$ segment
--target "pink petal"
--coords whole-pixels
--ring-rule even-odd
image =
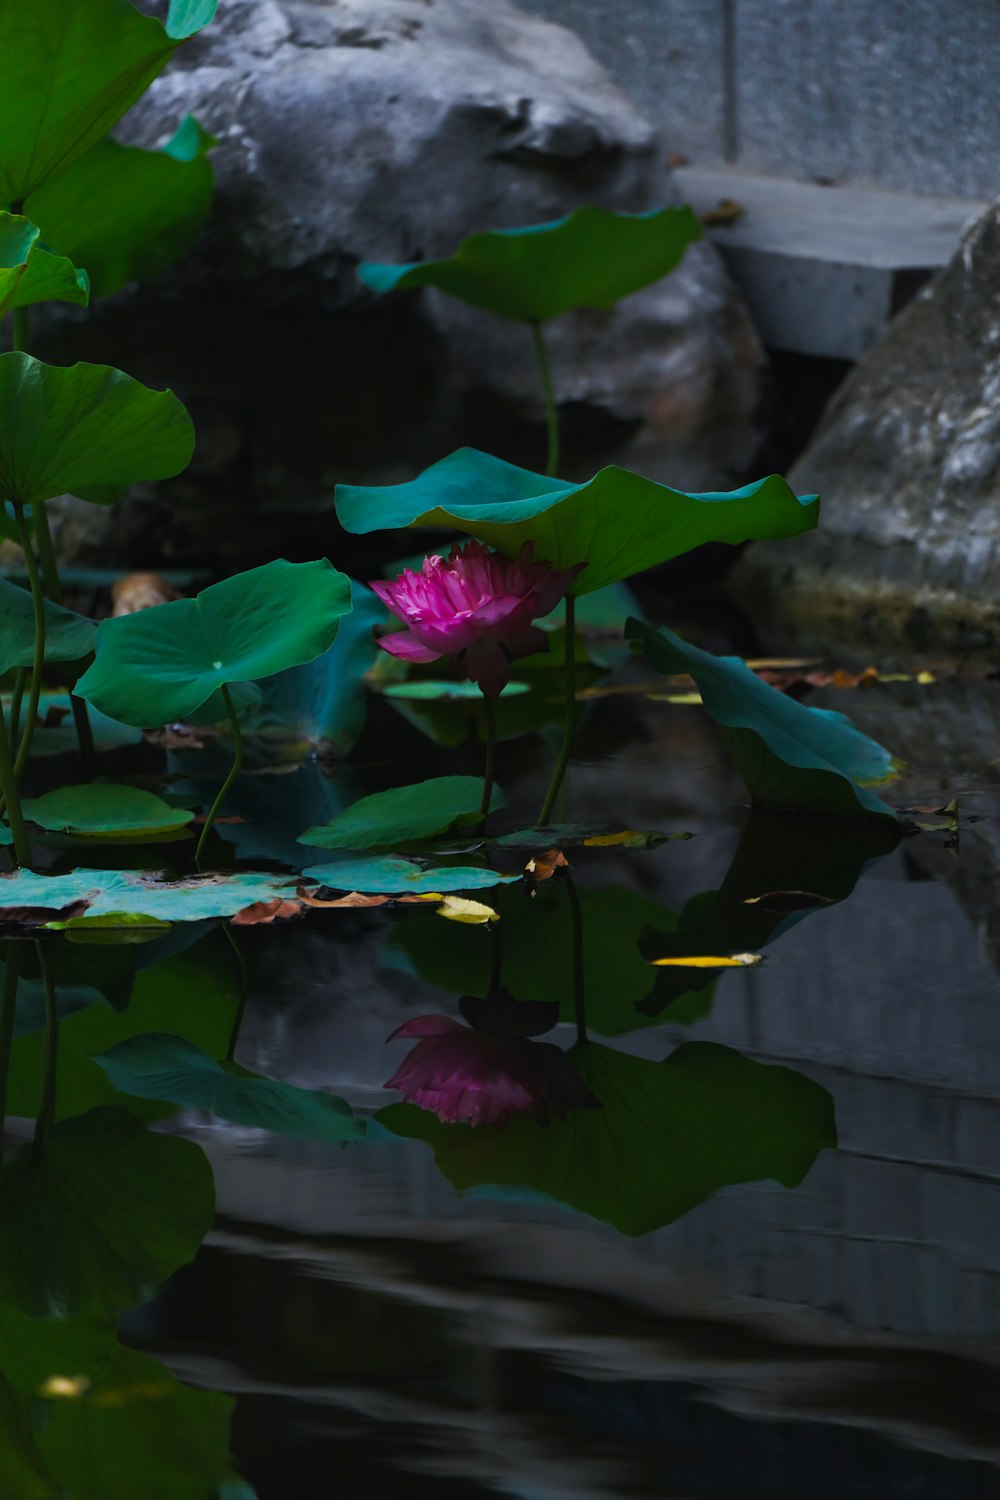
[[[418,639],[409,631],[402,631],[379,637],[376,643],[390,654],[405,660],[422,663],[438,660],[444,652],[432,650]]]
[[[495,640],[481,639],[470,645],[465,654],[464,665],[468,677],[479,686],[485,697],[498,698],[510,677],[509,661],[502,648]]]
[[[391,1041],[401,1037],[417,1037],[422,1038],[442,1036],[455,1031],[463,1031],[467,1029],[458,1022],[443,1015],[430,1014],[409,1020],[395,1030],[386,1040]]]

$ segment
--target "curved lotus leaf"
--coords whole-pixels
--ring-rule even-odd
[[[0,578],[0,674],[19,667],[30,667],[33,661],[34,645],[34,607],[31,595],[27,590]],[[97,627],[94,622],[65,608],[46,601],[45,606],[46,637],[44,658],[48,661],[74,661],[89,655],[93,649]]]
[[[836,1146],[833,1101],[826,1089],[789,1068],[756,1063],[727,1047],[709,1042],[685,1043],[661,1064],[588,1042],[570,1054],[586,1088],[601,1102],[601,1109],[575,1109],[544,1124],[524,1118],[511,1121],[501,1131],[440,1123],[432,1114],[401,1104],[381,1110],[374,1118],[396,1134],[427,1140],[433,1147],[438,1167],[461,1193],[479,1185],[514,1186],[533,1190],[613,1225],[626,1235],[638,1235],[668,1225],[727,1185],[773,1178],[788,1188],[801,1182],[821,1149]]]
[[[125,1111],[109,1106],[57,1123],[47,1134],[44,1155],[24,1146],[0,1172],[0,1300],[34,1316],[61,1317],[78,1313],[109,1317],[148,1299],[177,1268],[193,1258],[214,1217],[213,1173],[201,1149],[186,1140],[152,1133]]]
[[[49,301],[63,301],[85,306],[89,300],[89,281],[86,273],[78,270],[69,259],[52,253],[39,243],[40,231],[35,223],[23,216],[0,211],[0,319],[13,308]]]
[[[167,146],[155,151],[122,145],[107,136],[29,199],[24,210],[38,224],[47,243],[86,269],[94,296],[109,296],[131,280],[154,278],[190,251],[207,219],[211,206],[214,172],[205,154],[216,141],[188,114]]]
[[[534,543],[534,556],[562,569],[587,561],[568,592],[575,595],[586,594],[683,554],[704,543],[786,538],[815,528],[820,506],[816,496],[797,498],[782,478],[774,475],[730,493],[686,494],[612,465],[600,471],[593,479],[579,484],[540,475],[471,448],[463,448],[435,464],[409,482],[388,486],[337,485],[336,510],[344,529],[357,533],[400,527],[454,528],[477,537],[509,556],[516,556],[525,540]]]
[[[48,792],[37,798],[23,800],[22,807],[25,818],[48,830],[100,837],[135,837],[177,830],[190,822],[194,815],[191,811],[172,807],[153,793],[136,787],[97,783],[62,788]]]
[[[361,859],[351,859],[311,867],[304,870],[303,875],[329,888],[341,891],[388,895],[445,893],[484,888],[519,881],[519,876],[507,876],[485,867],[441,866],[430,868],[402,857],[389,855],[374,855]]]
[[[182,41],[212,20],[218,0],[171,0],[166,25],[142,15],[124,0],[3,0],[0,19],[0,206],[16,206],[78,158],[113,126],[149,86]]]
[[[481,232],[465,239],[450,258],[399,265],[363,263],[357,273],[365,285],[379,293],[429,285],[473,305],[518,321],[538,323],[574,308],[609,309],[620,299],[661,278],[678,264],[688,245],[701,237],[701,224],[689,207],[683,204],[633,215],[587,205],[556,221],[516,229]]]
[[[50,366],[18,351],[0,355],[0,500],[36,504],[66,492],[97,503],[113,503],[133,481],[167,478],[180,472],[189,462],[194,446],[194,428],[184,407],[171,391],[154,391],[113,367],[82,363],[67,368]]]
[[[188,718],[225,685],[248,682],[313,660],[329,648],[337,633],[340,618],[351,609],[351,582],[325,559],[297,565],[280,559],[210,586],[193,599],[175,601],[101,623],[97,632],[97,658],[77,684],[76,692],[103,712],[123,722],[147,728]]]
[[[8,920],[6,909],[30,907],[52,912],[52,917],[80,903],[86,904],[86,916],[99,917],[126,913],[170,922],[201,921],[230,916],[257,902],[294,896],[294,882],[287,877],[249,871],[169,882],[134,871],[80,869],[64,875],[45,876],[22,869],[10,875],[0,875],[0,922]]]
[[[311,828],[299,837],[297,842],[319,848],[359,850],[399,847],[443,832],[461,819],[475,818],[479,812],[483,790],[482,778],[467,776],[450,776],[430,779],[410,786],[394,788],[361,798],[325,825]],[[492,790],[490,810],[504,806],[503,793],[495,786]]]
[[[875,814],[897,820],[897,813],[867,788],[892,780],[896,772],[892,754],[862,733],[847,717],[837,712],[806,706],[759,679],[739,657],[717,658],[665,630],[657,631],[633,619],[626,624],[626,638],[641,643],[652,666],[667,674],[689,673],[699,688],[705,708],[722,727],[755,804],[845,816]]]
[[[105,1371],[116,1343],[114,1326],[92,1319],[42,1319],[29,1317],[9,1305],[0,1308],[0,1367],[4,1377],[17,1390],[34,1395],[48,1378],[57,1374],[83,1377],[89,1381],[97,1381]]]
[[[364,1139],[366,1126],[343,1100],[317,1090],[309,1090],[247,1072],[235,1063],[221,1063],[182,1037],[168,1034],[145,1034],[126,1040],[95,1058],[114,1087],[123,1093],[205,1110],[234,1123],[289,1135],[336,1144]]]

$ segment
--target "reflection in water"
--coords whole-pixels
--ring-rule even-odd
[[[317,920],[315,942],[295,931],[296,966],[288,971],[288,932],[241,934],[254,1002],[254,968],[285,967],[284,997],[266,993],[270,1018],[290,1015],[312,954],[315,983],[350,921],[355,975],[377,964],[384,994],[401,996],[393,1036],[417,1044],[388,1069],[377,1051],[351,1076],[350,1037],[390,1031],[380,1013],[342,1026],[341,1100],[330,1092],[330,1051],[316,1051],[307,1088],[284,1045],[262,1074],[232,1060],[246,996],[240,957],[220,931],[194,924],[138,944],[8,941],[0,1026],[15,1144],[0,1175],[0,1496],[26,1500],[174,1500],[249,1497],[240,1466],[268,1496],[328,1494],[332,1448],[342,1483],[376,1483],[380,1494],[720,1494],[993,1496],[992,1473],[972,1460],[990,1444],[988,1422],[958,1400],[931,1411],[932,1370],[860,1341],[846,1354],[792,1328],[763,1332],[699,1310],[696,1279],[656,1304],[635,1267],[566,1208],[627,1236],[650,1236],[735,1183],[799,1184],[835,1142],[835,1081],[753,1055],[757,1047],[676,1034],[708,1020],[730,992],[712,971],[653,968],[651,958],[763,950],[827,915],[889,849],[884,834],[752,817],[719,885],[671,906],[648,887],[601,880],[601,859],[574,858],[575,883],[564,874],[498,892],[499,923],[465,928],[422,909]],[[361,1216],[349,1235],[297,1234],[278,1200],[295,1180],[274,1142],[310,1153],[311,1212],[333,1216],[390,1188],[398,1222],[391,1248]],[[433,1162],[441,1191],[470,1194],[469,1220],[495,1232],[495,1249],[424,1247],[413,1198]],[[995,1393],[973,1360],[951,1370],[955,1390]],[[237,1177],[248,1168],[258,1224],[290,1222],[265,1234],[251,1225]],[[217,1164],[224,1217],[191,1267],[214,1221],[213,1179],[203,1144]],[[905,1452],[886,1435],[906,1433],[950,1458]],[[351,1017],[348,991],[322,997],[324,1014]],[[152,1346],[166,1363],[117,1342],[121,1315],[128,1343]],[[730,1220],[738,1237],[745,1199],[733,1198]],[[751,978],[766,1005],[767,966]]]

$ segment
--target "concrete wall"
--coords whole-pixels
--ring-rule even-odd
[[[746,170],[807,179],[818,178],[942,196],[991,198],[1000,193],[1000,7],[995,0],[746,0],[518,0],[525,8],[574,29],[663,133],[667,148],[700,163],[736,162]]]

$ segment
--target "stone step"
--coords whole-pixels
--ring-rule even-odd
[[[676,170],[681,195],[702,215],[718,210],[720,203],[735,202],[743,209],[738,217],[708,227],[707,234],[722,254],[733,277],[749,303],[766,345],[776,349],[853,361],[875,342],[887,322],[933,272],[948,262],[957,247],[964,225],[986,205],[972,200],[920,196],[848,186],[830,186],[747,173],[735,168],[691,166]]]

